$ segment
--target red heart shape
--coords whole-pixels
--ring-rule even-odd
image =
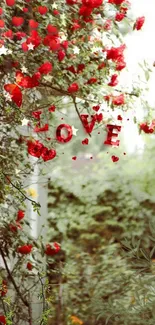
[[[51,159],[55,158],[56,155],[56,151],[53,149],[49,150],[48,148],[44,147],[43,151],[41,155],[41,156],[44,161],[53,160]]]
[[[88,138],[85,138],[82,142],[83,145],[88,145],[89,141]]]
[[[12,23],[13,25],[19,27],[17,26],[21,26],[24,22],[24,21],[23,17],[18,17],[14,16],[13,18],[12,16]]]
[[[119,157],[113,155],[111,158],[113,162],[117,162],[119,159]]]

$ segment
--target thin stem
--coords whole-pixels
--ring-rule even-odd
[[[40,207],[40,204],[33,200],[27,197],[20,189],[21,188],[19,188],[14,184],[13,184],[9,178],[2,172],[5,177],[6,177],[10,184],[20,192],[25,198],[26,199],[33,203],[39,207]]]
[[[13,277],[12,276],[12,275],[7,264],[4,254],[3,250],[0,248],[0,252],[3,260],[4,262],[5,267],[11,281],[22,302],[23,302],[26,307],[29,307],[29,303],[22,297],[22,295],[19,290]]]

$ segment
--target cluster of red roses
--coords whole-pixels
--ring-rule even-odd
[[[155,128],[155,121],[152,121],[152,122],[149,126],[147,122],[141,123],[140,126],[140,130],[141,130],[145,133],[146,133],[150,134],[154,132]]]

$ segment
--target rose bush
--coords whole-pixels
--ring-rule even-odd
[[[29,197],[23,187],[24,179],[33,171],[34,167],[30,161],[29,156],[35,157],[39,165],[59,158],[60,144],[60,134],[55,134],[55,129],[60,123],[60,117],[64,104],[63,99],[67,97],[70,102],[87,134],[92,132],[95,121],[102,128],[107,122],[100,110],[102,104],[108,105],[110,111],[119,106],[124,111],[128,109],[128,103],[139,95],[140,91],[134,88],[129,92],[119,87],[119,75],[126,66],[124,53],[126,49],[120,27],[120,22],[129,25],[131,29],[140,30],[144,22],[144,16],[131,21],[128,15],[130,4],[127,0],[68,0],[57,3],[52,2],[45,5],[40,1],[6,0],[1,4],[0,13],[0,78],[1,90],[0,105],[1,109],[0,118],[2,129],[0,133],[0,199],[2,215],[0,222],[0,252],[5,268],[5,276],[2,274],[1,303],[3,312],[0,316],[0,324],[19,324],[23,321],[28,325],[34,324],[31,309],[31,294],[40,281],[42,290],[41,296],[43,307],[43,314],[39,324],[47,324],[49,310],[45,295],[49,283],[43,284],[44,273],[42,267],[42,261],[35,256],[36,251],[52,260],[62,251],[59,243],[44,243],[42,239],[34,240],[25,229],[30,226],[25,216],[26,210],[25,201],[30,200],[35,210],[39,211],[40,203],[33,200]],[[146,124],[140,127],[144,132],[151,133]],[[70,116],[66,114],[64,124],[70,124]],[[86,113],[93,118],[90,125],[86,118]],[[88,145],[88,139],[84,138],[81,145]],[[29,286],[27,278],[33,279],[33,285]],[[14,259],[13,267],[10,271],[9,262]],[[120,159],[115,156],[111,156],[114,163]],[[9,290],[13,289],[14,294],[9,296]],[[118,38],[120,43],[116,45],[114,43]],[[21,128],[26,126],[26,132]],[[71,159],[76,160],[74,155]],[[10,299],[8,304],[6,298]],[[73,137],[70,131],[69,136]]]

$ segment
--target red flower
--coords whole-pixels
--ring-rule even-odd
[[[83,72],[83,71],[85,68],[85,64],[81,64],[83,63],[79,64],[78,63],[77,72],[78,73]]]
[[[107,59],[110,60],[110,59],[114,61],[116,61],[120,59],[121,57],[122,59],[123,51],[125,50],[126,46],[124,44],[116,48],[113,47],[109,50],[107,50]]]
[[[116,63],[116,70],[119,71],[120,71],[126,67],[126,63],[125,63],[123,58],[117,62]]]
[[[2,36],[8,38],[12,39],[13,38],[13,34],[12,30],[8,30],[2,34]]]
[[[42,127],[41,128],[39,123],[34,129],[34,132],[39,132],[37,133],[41,132],[45,132],[49,130],[49,126],[50,125],[46,124]]]
[[[59,15],[60,13],[58,10],[54,9],[53,12],[54,15]]]
[[[120,158],[114,155],[111,157],[111,158],[113,162],[117,162],[119,159]]]
[[[62,50],[61,49],[58,53],[58,59],[60,63],[64,58],[66,55],[64,51]]]
[[[27,266],[27,269],[31,271],[33,267],[34,266],[30,263],[32,262],[28,262],[26,268]]]
[[[58,36],[58,31],[57,27],[54,26],[50,24],[48,24],[46,29],[47,29],[48,34],[49,34],[53,35]]]
[[[69,5],[73,5],[77,3],[77,0],[66,0],[66,3]]]
[[[39,72],[42,74],[47,74],[51,72],[52,70],[52,64],[50,62],[46,62],[39,67]]]
[[[17,233],[18,229],[18,227],[16,225],[12,224],[10,224],[9,227],[10,231],[13,231],[11,232]]]
[[[38,12],[42,15],[46,14],[48,10],[49,9],[45,6],[39,6],[38,8]]]
[[[108,18],[104,24],[104,26],[103,26],[106,31],[107,29],[107,31],[111,29],[112,25],[112,21],[109,19]]]
[[[116,13],[115,17],[115,21],[119,21],[118,22],[122,21],[125,17],[125,13],[121,13],[120,12]]]
[[[0,323],[6,325],[6,317],[4,315],[0,315]]]
[[[104,0],[82,0],[82,4],[85,6],[93,8],[97,8],[102,5],[103,1]]]
[[[73,155],[72,160],[76,160],[77,158],[78,157],[74,156]]]
[[[106,67],[106,65],[103,61],[100,65],[99,63],[98,70],[100,70],[105,67]]]
[[[87,6],[82,6],[79,10],[79,15],[80,15],[85,17],[90,16],[93,10],[93,8],[85,7]]]
[[[28,149],[28,153],[33,156],[39,158],[40,158],[41,155],[44,147],[42,143],[41,143],[37,140],[33,141],[27,141]]]
[[[117,120],[118,120],[122,121],[123,119],[121,115],[119,115],[117,116]]]
[[[57,242],[53,242],[55,243],[49,244],[46,245],[45,254],[49,256],[52,256],[58,253],[61,247],[60,244],[57,243]]]
[[[56,108],[55,105],[51,105],[48,109],[49,112],[54,112]]]
[[[77,83],[73,83],[68,87],[67,91],[71,93],[76,92],[79,90],[79,87]]]
[[[15,37],[16,36],[18,40],[20,40],[26,36],[26,33],[19,31],[15,33]]]
[[[24,245],[22,246],[21,246],[17,248],[17,252],[23,254],[23,255],[30,254],[32,250],[32,247],[34,246],[30,245]]]
[[[146,123],[141,123],[140,125],[140,129],[146,133],[148,133],[149,134],[154,132],[154,125],[149,125]]]
[[[32,116],[37,119],[40,120],[40,116],[42,113],[42,111],[34,111],[36,112],[32,112]]]
[[[50,48],[53,52],[55,52],[59,50],[60,50],[62,43],[60,46],[60,39],[57,37],[56,37],[52,39],[49,44]]]
[[[54,159],[56,155],[56,151],[54,149],[50,149],[50,150],[47,148],[45,146],[42,152],[41,156],[44,161],[46,161]]]
[[[117,5],[121,5],[125,0],[108,0],[109,3]]]
[[[9,6],[11,6],[15,5],[15,0],[6,0],[6,4]]]
[[[138,18],[137,19],[135,23],[134,28],[134,29],[139,30],[141,29],[145,21],[145,17],[143,16]]]
[[[23,219],[25,215],[25,212],[23,210],[19,210],[17,214],[16,222],[17,221],[19,221]]]
[[[0,15],[4,14],[3,13],[3,10],[0,6]]]
[[[0,20],[0,28],[4,28],[4,24],[5,26],[4,20]]]
[[[97,82],[97,78],[90,78],[87,83],[88,84],[92,84]]]
[[[32,19],[30,19],[29,22],[29,27],[33,29],[34,27],[34,29],[39,27],[37,26],[39,25],[38,22]]]
[[[118,96],[113,96],[112,103],[112,104],[118,106],[126,104],[125,103],[125,101],[124,94],[122,94]]]
[[[12,24],[17,27],[22,25],[24,22],[24,21],[23,17],[18,17],[14,16],[13,18],[12,16]]]
[[[115,74],[111,76],[111,79],[109,83],[107,84],[112,87],[113,87],[117,85],[118,83],[118,79],[117,81],[118,76],[119,75]]]
[[[66,50],[67,50],[69,43],[67,40],[64,40],[61,44],[62,47]]]

